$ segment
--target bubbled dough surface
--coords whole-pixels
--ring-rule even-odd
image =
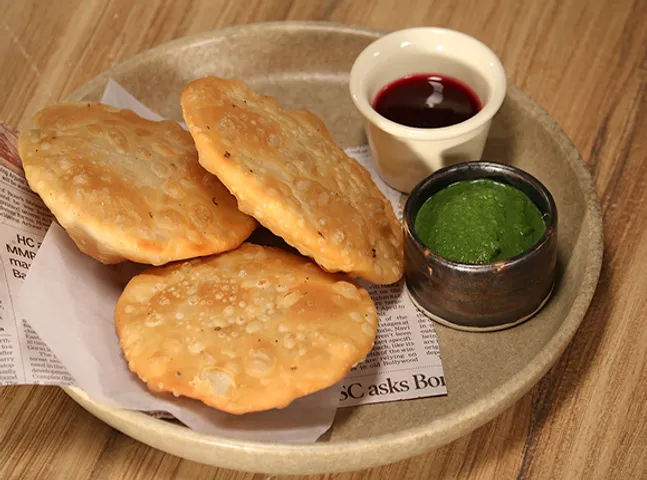
[[[219,255],[151,269],[133,278],[118,301],[115,311],[115,323],[121,346],[130,368],[154,391],[171,393],[198,399],[215,408],[235,414],[285,407],[295,399],[330,386],[342,379],[354,364],[364,359],[373,346],[377,327],[377,313],[367,291],[349,282],[347,275],[326,273],[308,259],[278,249],[245,243],[239,249]]]
[[[275,99],[253,92],[241,81],[208,77],[191,82],[185,89],[182,96],[183,114],[196,143],[201,164],[216,175],[237,198],[240,210],[253,216],[262,224],[329,271],[344,271],[376,283],[393,283],[401,278],[403,271],[403,251],[401,227],[389,203],[371,179],[369,173],[337,145],[321,120],[309,112],[283,110]]]
[[[126,260],[157,265],[175,260],[216,253],[236,248],[251,234],[257,224],[253,219],[239,211],[235,199],[219,180],[200,166],[191,136],[173,121],[154,122],[144,119],[129,110],[119,110],[99,103],[55,104],[39,112],[20,136],[19,147],[28,184],[42,199],[83,252],[104,263],[115,263]]]

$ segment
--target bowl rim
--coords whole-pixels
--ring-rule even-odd
[[[558,211],[553,197],[549,189],[534,176],[519,167],[499,162],[476,160],[457,163],[437,170],[419,182],[412,190],[405,204],[403,212],[403,228],[406,234],[412,241],[414,246],[428,258],[439,264],[457,271],[475,273],[484,273],[503,268],[512,268],[524,262],[529,258],[535,256],[557,233]],[[550,222],[546,224],[546,228],[539,240],[529,248],[517,255],[494,262],[479,264],[470,264],[449,259],[438,254],[424,244],[415,230],[415,217],[413,213],[413,204],[418,201],[418,196],[422,196],[422,191],[434,183],[440,181],[445,177],[454,174],[460,177],[475,171],[484,175],[468,178],[472,180],[490,178],[488,174],[496,173],[501,179],[514,175],[522,179],[546,200],[549,212]],[[442,189],[467,178],[457,178]],[[427,201],[432,196],[428,196],[423,202]]]
[[[445,140],[464,135],[468,135],[478,130],[488,123],[499,110],[506,96],[507,84],[505,69],[499,57],[484,43],[472,36],[460,31],[442,27],[427,26],[400,29],[387,33],[369,44],[355,59],[351,68],[349,76],[349,90],[353,102],[364,118],[386,132],[397,137],[410,138],[421,140]],[[491,98],[486,102],[481,99],[482,107],[475,115],[459,123],[439,128],[421,128],[404,125],[393,121],[378,113],[372,105],[372,100],[367,100],[362,87],[365,76],[376,51],[381,46],[402,40],[417,35],[423,35],[431,37],[453,36],[467,41],[489,58],[490,65],[496,73],[497,77],[491,88]],[[482,73],[478,71],[479,75],[485,78]],[[426,72],[409,72],[413,74]]]

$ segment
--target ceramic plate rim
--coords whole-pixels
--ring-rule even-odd
[[[367,449],[375,449],[375,442],[406,448],[406,453],[395,458],[404,458],[450,442],[470,432],[491,420],[529,391],[558,359],[572,339],[583,319],[593,298],[601,270],[603,242],[601,209],[592,178],[579,152],[562,129],[544,110],[517,87],[509,83],[508,96],[517,96],[530,107],[530,112],[545,122],[545,127],[553,132],[564,158],[573,170],[583,192],[590,229],[587,261],[581,283],[570,310],[559,327],[541,351],[521,370],[511,377],[498,389],[458,410],[422,425],[392,433],[377,435],[366,439],[303,443],[272,443],[234,439],[200,432],[137,412],[98,404],[77,387],[61,387],[71,398],[107,423],[105,416],[164,431],[170,435],[221,448],[243,448],[248,454],[296,453],[329,457],[362,455]],[[133,65],[142,60],[148,60],[165,55],[168,50],[186,49],[251,29],[295,31],[328,31],[334,33],[374,38],[387,32],[361,26],[323,22],[299,21],[254,23],[232,26],[179,38],[142,52],[114,66],[83,84],[66,97],[64,101],[80,100],[98,85],[105,83],[110,76],[131,70]],[[443,431],[442,441],[435,443],[432,437]]]

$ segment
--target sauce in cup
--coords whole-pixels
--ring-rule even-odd
[[[401,125],[418,128],[441,128],[460,123],[476,115],[482,108],[481,101],[473,90],[463,82],[453,77],[437,74],[412,74],[399,79],[383,87],[377,94],[373,103],[373,108],[382,116]]]

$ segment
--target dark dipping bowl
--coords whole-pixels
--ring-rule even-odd
[[[404,209],[404,244],[406,284],[411,297],[421,311],[435,321],[457,329],[473,331],[494,331],[514,326],[528,319],[541,309],[551,295],[554,283],[557,255],[557,210],[551,194],[536,178],[517,168],[503,164],[479,161],[472,161],[453,165],[437,171],[422,181],[413,189]],[[544,217],[546,228],[545,233],[535,245],[521,254],[504,260],[486,264],[464,264],[441,257],[424,245],[414,230],[416,215],[427,199],[454,182],[484,178],[510,185],[524,192],[535,204]]]

